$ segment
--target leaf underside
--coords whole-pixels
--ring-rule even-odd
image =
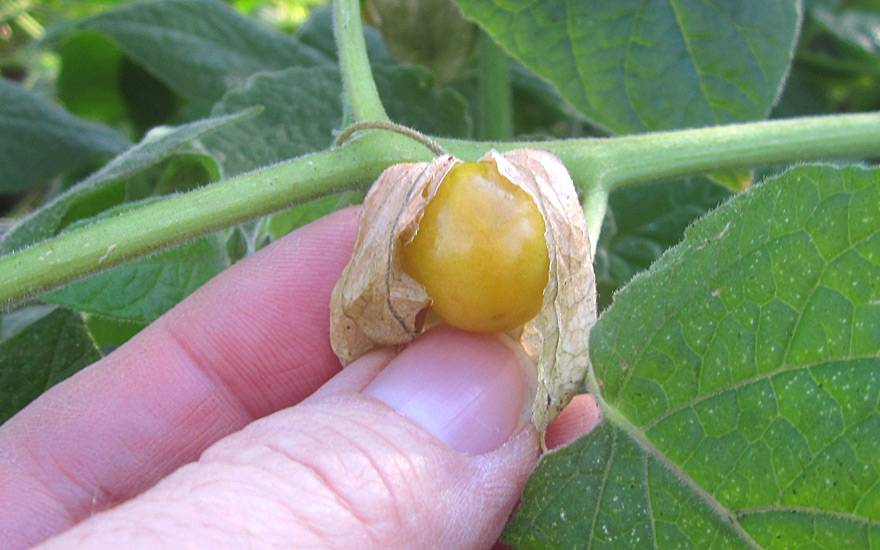
[[[0,157],[0,194],[21,191],[47,182],[64,171],[80,168],[101,156],[111,156],[126,149],[129,145],[126,139],[108,127],[76,118],[57,105],[26,91],[18,85],[0,77]]]

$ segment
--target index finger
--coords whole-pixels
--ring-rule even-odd
[[[297,231],[226,270],[113,353],[48,391],[0,428],[0,521],[0,539],[15,547],[27,547],[65,529],[90,514],[138,494],[181,465],[196,458],[210,444],[255,419],[303,400],[341,368],[329,345],[329,295],[350,255],[355,236],[357,209],[348,209],[327,217]]]

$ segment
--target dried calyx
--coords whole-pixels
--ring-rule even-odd
[[[560,159],[542,150],[515,150],[502,155],[492,150],[476,163],[465,163],[446,154],[428,163],[402,164],[389,167],[371,187],[363,206],[353,255],[333,293],[331,304],[331,344],[344,366],[376,347],[407,344],[432,325],[444,322],[467,330],[508,333],[532,357],[538,368],[538,388],[531,415],[541,432],[577,392],[589,367],[588,334],[596,316],[595,281],[585,221],[572,181]]]

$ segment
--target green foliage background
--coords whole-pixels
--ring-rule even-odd
[[[606,205],[591,171],[569,165],[589,213],[605,213],[595,258],[601,317],[591,334],[591,373],[584,385],[599,401],[605,418],[596,430],[567,448],[547,455],[529,483],[520,510],[504,537],[520,548],[880,548],[880,177],[876,152],[862,164],[774,165],[772,155],[750,169],[696,171],[691,177],[612,187]],[[356,118],[340,70],[330,10],[307,0],[161,0],[147,3],[57,0],[37,3],[1,1],[0,15],[0,193],[4,199],[1,250],[4,254],[245,173],[265,174],[291,159],[330,148],[338,131]],[[443,20],[468,48],[427,48],[408,37],[428,33],[438,0],[423,2],[417,17],[381,8],[377,0],[362,2],[363,15],[386,33],[368,27],[365,38],[376,88],[391,119],[439,138],[451,148],[519,140],[561,151],[621,140],[563,142],[559,139],[613,136],[788,117],[879,110],[880,101],[880,6],[877,1],[639,0],[581,2],[458,0],[466,19]],[[0,420],[4,420],[50,387],[119,345],[227,266],[319,216],[361,200],[367,182],[355,181],[311,200],[198,238],[184,245],[109,269],[43,294],[2,316],[0,347]],[[641,159],[616,159],[618,170]],[[398,13],[400,25],[389,25],[388,13]],[[823,139],[821,120],[810,129]]]

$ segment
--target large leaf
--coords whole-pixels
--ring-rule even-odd
[[[69,310],[57,309],[33,323],[0,344],[0,424],[52,386],[102,357],[90,336],[80,315]]]
[[[681,241],[685,230],[693,221],[715,207],[731,195],[730,191],[704,178],[686,179],[625,188],[614,191],[609,197],[608,212],[604,220],[595,258],[595,264],[600,310],[608,306],[615,291],[627,283],[637,274],[645,270],[669,248]]]
[[[243,16],[221,2],[214,0],[163,0],[123,6],[77,23],[76,28],[97,31],[109,37],[134,61],[171,88],[185,95],[204,100],[217,100],[230,88],[239,85],[250,75],[260,70],[277,70],[292,66],[313,66],[329,63],[330,59],[317,50]]]
[[[764,118],[773,105],[787,73],[801,18],[800,0],[603,0],[584,2],[557,0],[458,0],[465,13],[476,20],[518,59],[558,86],[563,95],[595,123],[617,133],[711,125]]]
[[[104,271],[40,296],[44,301],[69,307],[80,311],[97,314],[111,319],[146,324],[153,321],[226,267],[225,246],[217,235],[211,235],[182,246]]]
[[[63,172],[81,167],[100,156],[111,156],[126,149],[129,144],[124,138],[109,128],[102,125],[78,119],[58,106],[26,91],[16,84],[0,77],[0,192],[5,193],[23,190],[44,183]]]
[[[880,169],[801,166],[734,198],[687,230],[685,240],[620,292],[591,333],[591,355],[606,417],[600,428],[565,451],[548,456],[529,483],[520,512],[507,537],[521,548],[870,548],[880,541],[880,244]]]
[[[180,169],[171,157],[183,153],[188,157],[194,156],[190,148],[192,141],[208,132],[247,116],[253,115],[257,111],[252,110],[199,121],[174,128],[158,128],[149,133],[141,142],[113,160],[101,169],[19,223],[5,234],[0,245],[0,252],[6,253],[55,235],[67,225],[79,219],[93,216],[104,210],[126,201],[135,200],[144,197],[127,194],[132,177],[165,161],[171,164],[161,166],[160,174],[152,174],[146,185],[155,189],[162,177],[172,177]],[[216,167],[212,168],[213,161],[204,155],[195,155],[195,159],[189,159],[209,172],[216,172]]]
[[[221,115],[259,104],[264,109],[261,114],[205,139],[205,146],[219,159],[224,175],[230,176],[332,146],[332,133],[342,120],[341,95],[341,83],[336,65],[328,67],[294,68],[255,75],[240,89],[229,92],[214,107],[214,115]]]

